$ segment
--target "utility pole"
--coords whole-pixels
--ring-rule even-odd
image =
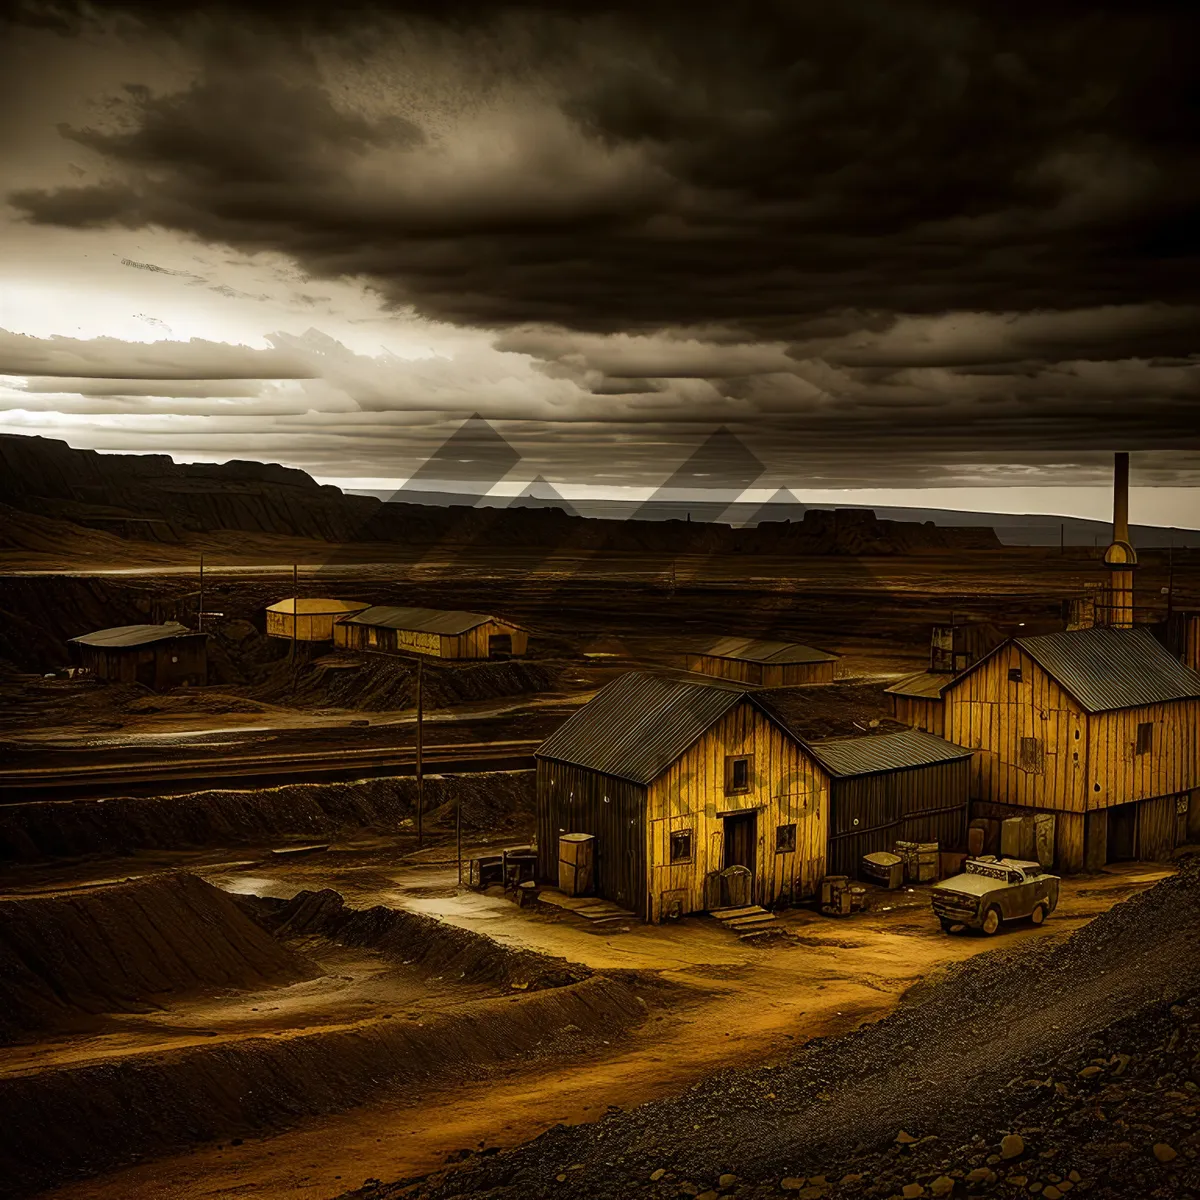
[[[1065,523],[1060,523],[1060,556],[1065,555]]]
[[[418,658],[417,669],[417,713],[416,736],[416,763],[418,848],[423,847],[423,761],[422,757],[423,741],[423,662]],[[460,864],[460,880],[461,878],[461,862]]]
[[[1172,614],[1173,584],[1173,533],[1169,541],[1168,575],[1167,592],[1167,616],[1169,621]]]
[[[461,888],[462,881],[462,788],[458,792],[458,798],[456,806],[456,838],[458,873],[458,884]]]
[[[295,693],[297,685],[298,665],[297,648],[298,626],[298,564],[293,564],[293,637],[291,645],[291,654],[293,667],[292,678],[292,692]]]
[[[199,576],[199,595],[197,619],[197,632],[202,632],[204,609],[204,559],[202,553],[200,557]]]

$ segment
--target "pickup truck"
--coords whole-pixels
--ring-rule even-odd
[[[935,884],[932,890],[932,906],[944,931],[951,932],[962,928],[977,929],[989,936],[997,933],[1003,921],[1028,917],[1039,926],[1057,906],[1060,880],[1035,862],[986,856],[965,861],[963,873]]]

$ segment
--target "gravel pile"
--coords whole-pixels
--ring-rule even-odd
[[[810,1043],[792,1059],[778,1066],[722,1073],[678,1097],[611,1114],[598,1123],[552,1129],[524,1147],[467,1162],[441,1176],[354,1193],[366,1200],[392,1200],[396,1197],[554,1197],[797,1196],[803,1200],[980,1195],[1017,1196],[1171,1197],[1200,1195],[1200,857],[1184,861],[1180,874],[1120,904],[1068,939],[1022,946],[1019,936],[921,986],[895,1014],[847,1036]]]

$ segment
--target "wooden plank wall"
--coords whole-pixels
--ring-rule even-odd
[[[708,907],[706,880],[723,866],[723,814],[756,808],[758,844],[753,896],[756,903],[768,905],[779,898],[797,899],[814,894],[825,868],[829,784],[827,776],[794,741],[750,703],[736,706],[648,789],[646,856],[649,865],[649,910],[653,921],[662,917],[664,893],[682,899],[684,912],[704,911]],[[726,795],[726,755],[754,754],[751,792],[739,795]],[[670,833],[691,828],[693,854],[690,863],[670,865]],[[794,823],[797,827],[795,852],[776,853],[777,826]]]
[[[742,662],[738,660],[698,654],[689,654],[684,656],[684,664],[687,671],[759,686],[763,681],[762,664]]]
[[[528,636],[526,632],[501,622],[489,622],[459,635],[441,636],[440,656],[450,659],[486,659],[490,657],[490,647],[489,640],[492,635],[510,635],[513,656],[524,655],[527,649]]]
[[[767,664],[764,670],[764,685],[769,686],[795,686],[810,684],[833,683],[835,676],[835,661],[807,664]]]
[[[645,826],[646,800],[644,788],[585,768],[540,758],[537,763],[537,828],[539,873],[544,882],[558,886],[558,839],[561,833],[592,833],[595,837],[594,876],[596,894],[646,917]]]
[[[1016,645],[1005,646],[975,670],[951,684],[944,695],[946,739],[977,752],[973,761],[971,789],[972,798],[1032,808],[1082,813],[1087,808],[1087,718],[1080,706]],[[1038,738],[1042,748],[1042,769],[1037,771],[1021,768],[1021,738]],[[1020,667],[1022,682],[1009,681],[1009,670]]]
[[[1200,700],[1190,700],[1092,715],[1089,720],[1087,752],[1091,778],[1087,782],[1088,808],[1098,808],[1181,793],[1200,785]],[[1142,722],[1153,725],[1152,750],[1141,755],[1136,754],[1137,730]]]
[[[901,696],[893,694],[891,698],[893,715],[896,720],[911,727],[929,732],[944,737],[944,705],[940,699],[925,699]]]
[[[896,841],[938,842],[942,851],[966,850],[970,775],[970,763],[967,759],[905,770],[832,780],[830,798],[828,873],[858,876],[863,855],[879,851],[891,851]]]

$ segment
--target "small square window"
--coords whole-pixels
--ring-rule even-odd
[[[1151,753],[1153,748],[1153,737],[1154,727],[1152,722],[1140,723],[1137,728],[1135,753],[1140,756]]]
[[[793,853],[796,848],[796,831],[797,827],[794,823],[777,826],[776,843],[776,853]]]
[[[1036,773],[1041,773],[1043,769],[1042,744],[1038,738],[1030,737],[1022,737],[1020,741],[1020,767],[1024,770]]]
[[[741,793],[750,792],[752,785],[752,773],[753,756],[749,755],[741,756],[727,756],[726,761],[726,793]]]
[[[1021,667],[1009,668],[1008,677],[1011,682],[1019,683],[1023,681],[1023,672]]]
[[[670,862],[673,864],[690,862],[692,858],[692,829],[687,829],[670,833]]]

